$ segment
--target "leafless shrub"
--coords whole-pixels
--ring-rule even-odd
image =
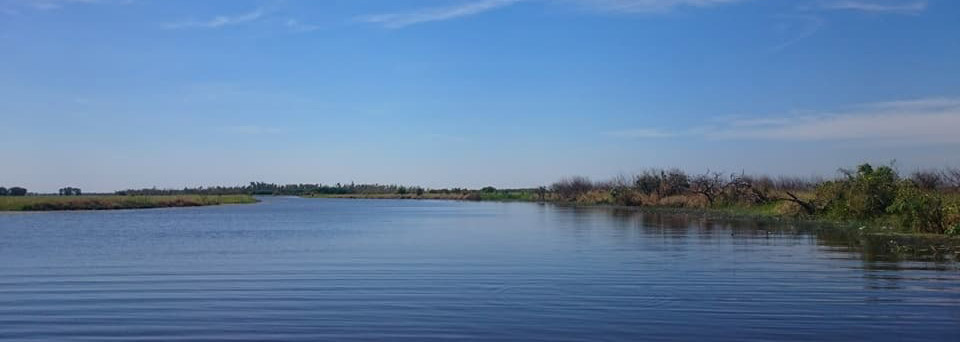
[[[748,176],[747,181],[751,184],[750,191],[753,197],[753,201],[756,203],[768,203],[776,200],[775,196],[776,184],[774,180],[767,176]]]
[[[690,183],[691,185],[690,190],[697,194],[703,195],[707,200],[710,205],[714,204],[722,192],[723,188],[722,174],[708,171],[703,174],[694,177]]]
[[[910,178],[920,189],[929,190],[935,190],[944,185],[944,175],[939,172],[931,170],[918,170],[911,174]]]
[[[561,180],[551,185],[551,191],[562,200],[568,200],[566,201],[574,200],[579,196],[593,190],[594,186],[592,182],[588,178],[579,176],[573,177]]]
[[[681,170],[674,168],[661,173],[661,196],[668,196],[679,195],[688,191],[690,187],[690,179],[688,175]]]
[[[942,179],[946,185],[952,188],[956,191],[960,191],[960,167],[953,167],[944,169],[941,173]]]

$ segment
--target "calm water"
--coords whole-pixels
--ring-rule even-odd
[[[251,340],[420,340],[461,339],[584,341],[617,340],[787,340],[960,341],[960,271],[955,263],[888,261],[851,250],[832,239],[744,222],[723,222],[672,215],[652,215],[623,210],[571,208],[525,203],[479,203],[424,201],[315,200],[291,198],[268,198],[258,205],[131,211],[25,214],[0,214],[0,340]]]

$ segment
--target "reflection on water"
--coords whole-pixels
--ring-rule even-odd
[[[790,222],[721,219],[692,214],[642,212],[624,208],[589,208],[517,203],[481,203],[426,201],[313,200],[290,198],[268,198],[258,205],[133,211],[30,214],[0,214],[0,329],[0,340],[358,340],[435,340],[458,339],[582,341],[615,340],[960,340],[960,273],[956,262],[894,255],[853,233]]]

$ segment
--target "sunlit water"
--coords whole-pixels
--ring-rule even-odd
[[[0,214],[0,340],[250,340],[406,340],[471,339],[580,341],[625,340],[778,340],[960,341],[960,272],[953,262],[882,261],[808,233],[745,222],[727,222],[625,210],[577,208],[521,203],[266,198],[257,205],[131,211]]]

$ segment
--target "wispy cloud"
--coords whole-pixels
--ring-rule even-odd
[[[606,11],[633,13],[656,12],[668,11],[678,7],[706,7],[743,2],[747,0],[565,0],[568,2],[572,2],[595,9]]]
[[[927,9],[928,5],[927,1],[923,0],[915,1],[917,0],[905,1],[900,0],[894,1],[883,1],[844,0],[840,1],[834,1],[822,2],[819,8],[830,10],[848,10],[879,13],[889,13],[916,14],[922,12]]]
[[[302,33],[315,31],[320,29],[322,27],[315,25],[307,24],[303,23],[298,20],[294,19],[288,19],[284,24],[288,29],[294,32]]]
[[[247,23],[259,20],[267,13],[262,9],[257,9],[248,13],[244,13],[235,15],[220,15],[208,20],[200,21],[187,21],[167,24],[163,26],[168,29],[202,28],[219,28]]]
[[[457,6],[423,9],[410,12],[379,14],[359,17],[357,20],[363,22],[378,24],[388,28],[400,28],[416,24],[430,22],[449,20],[462,17],[474,15],[511,5],[522,0],[481,0],[464,3]]]
[[[742,117],[718,117],[713,125],[682,130],[641,129],[607,132],[605,135],[628,139],[642,139],[680,137],[685,138],[697,137],[710,139],[764,141],[860,141],[906,143],[939,143],[960,144],[960,135],[956,134],[956,128],[960,126],[960,98],[927,98],[914,100],[872,103],[853,106],[843,110],[828,112],[800,112],[784,115],[746,118]]]
[[[60,9],[66,6],[73,4],[87,4],[102,3],[106,1],[100,0],[37,0],[35,1],[29,1],[25,3],[32,8],[43,10],[53,10]]]
[[[744,139],[810,141],[851,140],[867,140],[939,143],[960,143],[960,135],[956,134],[956,128],[960,126],[960,99],[938,98],[931,98],[907,101],[887,102],[861,105],[846,111],[827,113],[814,113],[797,116],[788,116],[733,120],[718,128],[707,133],[709,137],[729,139]]]
[[[476,0],[449,7],[428,8],[405,12],[379,14],[357,17],[358,21],[382,25],[387,28],[400,28],[416,24],[448,20],[475,15],[512,5],[521,2],[531,2],[535,0]],[[598,11],[631,13],[662,12],[671,10],[678,7],[706,7],[743,2],[749,0],[549,0],[545,2],[572,4]]]
[[[815,16],[784,16],[784,20],[777,28],[784,40],[773,47],[771,51],[781,51],[817,33],[825,24],[824,20]]]
[[[663,138],[675,136],[677,134],[663,130],[651,128],[639,128],[637,129],[619,130],[606,132],[606,135],[617,138],[632,139],[640,139]]]
[[[0,0],[0,12],[7,14],[18,14],[21,12],[17,9],[32,10],[50,11],[63,9],[72,5],[112,4],[131,4],[135,0],[8,0],[6,1]]]

